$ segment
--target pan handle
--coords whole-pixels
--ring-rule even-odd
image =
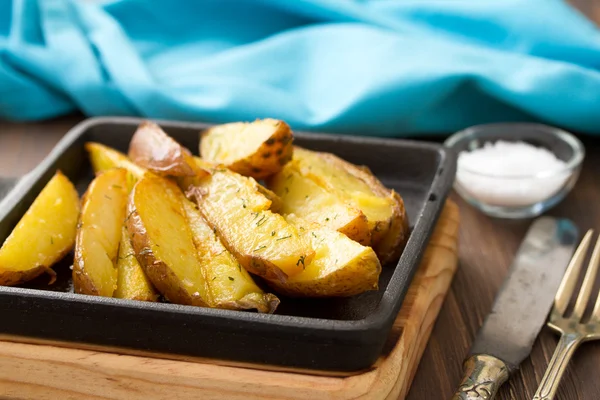
[[[473,355],[473,356],[466,360],[464,365],[465,371],[465,376],[452,400],[490,400],[494,398],[501,385],[506,382],[509,376],[509,368],[503,361],[493,356],[483,354]]]

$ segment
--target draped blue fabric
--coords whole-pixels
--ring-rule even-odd
[[[135,115],[152,118],[222,122],[268,117],[283,118],[295,128],[368,135],[397,136],[452,132],[473,124],[496,121],[540,121],[584,133],[600,134],[600,30],[566,3],[556,0],[125,0],[99,3],[86,0],[0,0],[0,118],[15,120],[39,120],[79,110],[87,115]]]

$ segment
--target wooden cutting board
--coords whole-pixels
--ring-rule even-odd
[[[150,399],[187,400],[263,400],[267,399],[294,400],[405,399],[436,319],[457,267],[458,211],[456,204],[448,201],[442,213],[392,330],[383,354],[371,369],[351,376],[328,376],[311,374],[305,371],[277,371],[249,366],[225,366],[211,360],[180,360],[166,359],[159,355],[127,355],[115,353],[119,349],[89,348],[70,348],[76,344],[43,342],[17,337],[2,337],[0,344],[0,399],[109,399],[146,400]]]

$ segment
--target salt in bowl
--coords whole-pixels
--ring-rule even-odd
[[[454,151],[458,157],[457,170],[454,186],[457,193],[468,202],[486,214],[493,217],[518,219],[537,216],[559,203],[574,186],[578,178],[585,152],[583,145],[576,137],[565,131],[541,124],[527,123],[501,123],[474,126],[458,132],[448,138],[444,145]]]

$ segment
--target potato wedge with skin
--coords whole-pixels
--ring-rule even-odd
[[[116,168],[122,168],[128,171],[127,182],[127,186],[128,190],[131,190],[136,182],[140,179],[147,173],[146,169],[139,166],[130,160],[128,156],[114,149],[96,142],[88,142],[84,146],[89,155],[93,170],[98,173]]]
[[[248,177],[244,177],[220,165],[212,164],[198,157],[194,157],[194,161],[199,168],[203,171],[199,176],[176,178],[179,185],[185,192],[191,186],[198,185],[202,178],[208,174],[212,174],[212,171],[217,170],[227,175],[229,178],[244,183],[240,186],[245,190],[245,196],[256,198],[258,202],[265,205],[265,209],[269,209],[274,212],[279,212],[283,204],[281,198],[272,191],[258,183],[254,178]],[[266,206],[265,198],[270,202]]]
[[[283,207],[283,203],[282,199],[269,189],[263,186],[259,183],[255,181],[257,191],[265,197],[271,202],[269,209],[274,212],[279,213]]]
[[[158,294],[137,260],[131,244],[131,240],[126,228],[122,227],[121,238],[117,263],[117,287],[113,297],[118,298],[153,302],[157,300]]]
[[[399,256],[408,237],[408,220],[401,197],[395,192],[386,188],[366,167],[359,167],[329,153],[320,153],[296,147],[294,151],[294,159],[303,175],[309,177],[322,187],[348,199],[354,206],[362,211],[367,218],[371,237],[371,244],[378,255],[382,264],[392,261]]]
[[[263,292],[256,284],[246,270],[242,268],[240,264],[230,252],[226,250],[218,237],[199,212],[194,204],[186,200],[183,204],[191,229],[201,265],[207,278],[208,287],[212,301],[211,307],[235,310],[243,310],[254,309],[262,313],[273,313],[279,304],[279,300],[275,295]]]
[[[342,233],[354,240],[364,245],[370,245],[371,235],[366,215],[344,196],[340,196],[334,191],[322,187],[309,176],[303,175],[298,167],[297,162],[293,160],[284,167],[285,168],[268,180],[268,185],[281,199],[280,213],[285,214],[294,214],[308,221],[314,222]]]
[[[201,176],[204,172],[196,164],[190,151],[182,146],[169,136],[156,124],[149,121],[141,123],[131,140],[128,155],[133,162],[142,167],[147,169],[160,176],[187,177]]]
[[[378,258],[372,248],[363,246],[337,231],[314,223],[309,223],[291,215],[287,219],[298,227],[303,236],[310,240],[315,252],[312,262],[308,264],[303,272],[290,278],[286,282],[272,281],[268,282],[276,291],[289,296],[298,297],[346,297],[377,289],[381,266]]]
[[[261,179],[278,172],[285,164],[291,160],[293,152],[293,135],[289,125],[282,121],[269,118],[248,123],[244,122],[231,123],[215,126],[201,133],[200,153],[202,158],[209,162],[223,165],[234,171],[243,175]]]
[[[74,247],[77,223],[80,207],[78,194],[72,183],[59,170],[46,185],[17,224],[0,249],[0,285],[6,286],[19,284],[35,278],[44,272],[48,272],[54,281],[55,273],[50,267],[64,257]]]
[[[109,297],[112,297],[117,286],[117,271],[116,266],[122,227],[126,212],[127,198],[127,171],[123,169],[113,169],[99,174],[90,184],[83,198],[75,246],[75,254],[72,274],[75,293]]]
[[[155,288],[173,303],[202,306],[210,305],[211,301],[202,267],[197,257],[197,252],[183,206],[184,196],[176,184],[164,178],[148,176],[138,181],[130,194],[126,224],[131,239],[131,243],[137,259]]]
[[[407,215],[403,200],[399,194],[392,189],[391,194],[395,201],[393,214],[387,234],[379,241],[375,247],[375,250],[384,264],[398,260],[408,240],[410,229]]]
[[[366,184],[371,190],[375,194],[383,199],[390,200],[392,207],[392,215],[389,221],[387,230],[375,228],[373,243],[373,247],[383,264],[388,262],[397,260],[400,256],[408,239],[410,233],[409,222],[404,203],[400,195],[396,192],[385,187],[372,173],[368,167],[364,166],[358,166],[342,160],[334,155],[325,153],[321,153],[323,158],[332,164],[338,164],[356,178]],[[355,197],[358,201],[359,207],[365,205],[363,198],[370,206],[375,205],[370,198]]]
[[[226,248],[233,254],[247,271],[268,279],[278,279],[284,281],[287,277],[300,273],[311,260],[314,252],[307,241],[299,236],[297,229],[285,221],[282,216],[270,211],[271,202],[257,190],[253,179],[244,177],[224,168],[211,170],[212,175],[202,179],[188,190],[188,194],[196,200],[201,213],[209,224],[215,230]]]

